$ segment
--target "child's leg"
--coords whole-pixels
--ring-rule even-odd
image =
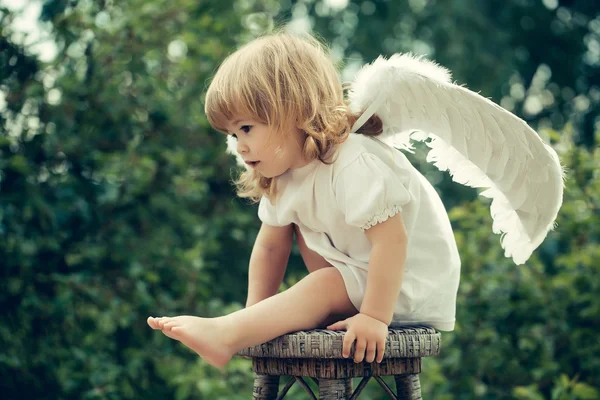
[[[314,251],[308,248],[298,226],[294,224],[294,230],[296,237],[296,241],[302,258],[309,273],[311,273],[322,268],[332,267],[332,265],[326,261],[323,257]]]
[[[304,263],[309,273],[312,273],[323,268],[333,267],[324,257],[323,257],[314,251],[308,248],[302,234],[301,233],[298,226],[294,224],[294,229],[297,245]],[[318,327],[324,329],[328,326],[345,318],[344,315],[331,314],[328,318],[320,323]]]
[[[314,328],[318,326],[331,314],[341,315],[345,318],[358,313],[348,298],[343,280],[337,269],[329,267],[313,272],[289,289],[249,307],[219,318],[202,318],[190,316],[182,316],[171,318],[148,318],[148,324],[154,329],[162,329],[166,335],[181,342],[195,351],[205,360],[216,367],[223,367],[236,352],[244,348],[260,344],[289,332]]]

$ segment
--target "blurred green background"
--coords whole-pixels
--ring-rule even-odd
[[[191,314],[215,317],[240,308],[245,303],[248,259],[259,225],[255,207],[236,198],[230,180],[236,162],[225,153],[224,138],[209,127],[203,114],[203,99],[209,79],[226,54],[270,28],[287,23],[292,30],[311,30],[329,42],[342,67],[343,78],[350,81],[358,67],[382,54],[410,51],[427,56],[452,70],[456,81],[490,98],[525,119],[557,150],[568,173],[567,188],[557,227],[525,266],[517,267],[503,255],[498,236],[492,234],[488,203],[425,162],[422,145],[411,159],[437,187],[449,211],[463,260],[456,331],[444,334],[441,356],[424,360],[423,395],[429,399],[600,399],[600,85],[600,3],[596,0],[307,0],[303,1],[245,0],[60,0],[32,1],[2,0],[0,11],[0,394],[3,399],[251,399],[252,377],[249,360],[237,358],[221,373],[181,345],[146,327],[147,315]],[[284,284],[289,287],[306,273],[295,249]],[[383,392],[371,381],[363,398],[383,399]],[[308,399],[298,386],[288,395],[294,399]]]

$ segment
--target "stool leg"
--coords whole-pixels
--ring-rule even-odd
[[[319,400],[338,400],[347,399],[351,396],[352,392],[352,378],[328,379],[319,378]]]
[[[253,397],[254,400],[273,400],[277,398],[279,385],[279,376],[265,375],[256,374],[254,382]]]
[[[418,374],[409,374],[407,375],[395,375],[394,378],[395,378],[397,395],[399,400],[422,400],[420,383]]]

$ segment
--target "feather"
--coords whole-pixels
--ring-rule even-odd
[[[248,165],[246,164],[244,160],[241,156],[237,151],[237,142],[233,136],[231,135],[227,135],[226,140],[226,153],[230,154],[235,156],[236,160],[236,163],[240,166],[244,167],[245,169],[249,169]]]
[[[448,171],[454,181],[470,187],[485,188],[480,194],[492,199],[490,209],[493,220],[492,231],[500,235],[506,258],[510,256],[517,265],[525,263],[553,227],[563,198],[564,182],[563,172],[556,152],[542,141],[535,131],[521,119],[484,97],[452,82],[449,70],[429,60],[409,54],[396,54],[388,59],[381,57],[359,70],[348,95],[351,110],[358,113],[365,110],[353,127],[353,133],[373,114],[377,114],[383,123],[382,141],[400,149],[412,151],[411,140],[426,141],[430,150],[426,159],[442,171]]]

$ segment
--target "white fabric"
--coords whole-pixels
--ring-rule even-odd
[[[402,215],[408,234],[407,257],[401,291],[395,306],[394,324],[424,323],[440,330],[454,330],[455,308],[460,270],[460,259],[447,213],[438,195],[426,178],[415,169],[401,152],[376,139],[358,134],[351,134],[346,142],[340,145],[334,162],[330,166],[317,160],[302,168],[291,170],[277,178],[278,199],[274,206],[264,196],[260,203],[258,214],[263,223],[274,226],[298,225],[308,247],[319,254],[340,271],[353,305],[359,310],[366,289],[368,266],[371,247],[364,230],[398,213]]]

